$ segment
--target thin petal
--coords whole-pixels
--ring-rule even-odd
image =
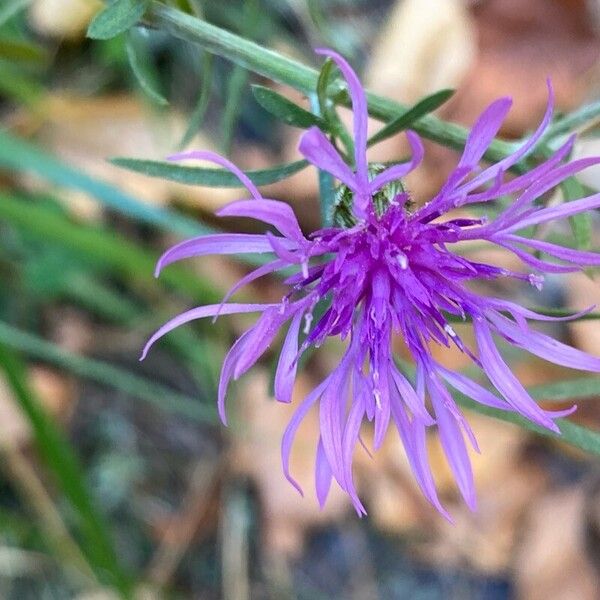
[[[318,386],[303,400],[294,414],[287,427],[282,438],[281,449],[282,465],[284,474],[286,478],[298,491],[303,496],[303,492],[299,484],[291,477],[289,467],[289,460],[292,446],[298,428],[312,406],[313,406],[329,383],[330,377],[328,377]]]
[[[224,359],[219,380],[217,406],[220,418],[223,424],[227,426],[227,419],[225,407],[226,394],[230,382],[233,376],[234,369],[237,362],[244,350],[246,342],[250,335],[251,329],[240,336],[232,346]]]
[[[543,252],[558,259],[575,263],[582,266],[600,266],[600,253],[573,249],[562,246],[541,240],[525,238],[511,234],[501,235],[501,239],[522,244]]]
[[[169,161],[177,161],[190,159],[203,160],[215,163],[225,168],[238,177],[254,198],[258,200],[263,198],[260,193],[248,176],[229,160],[211,151],[203,151],[195,150],[182,152],[168,157]]]
[[[600,358],[591,355],[562,343],[551,337],[531,329],[525,331],[507,318],[497,313],[491,312],[487,315],[499,332],[513,343],[529,352],[553,363],[574,369],[595,372],[600,372]]]
[[[460,426],[455,417],[446,406],[434,384],[430,388],[430,394],[436,417],[441,444],[462,495],[471,510],[476,510],[476,498],[471,464]]]
[[[241,200],[233,202],[216,211],[217,216],[224,217],[230,216],[241,217],[247,217],[261,221],[271,225],[278,229],[281,234],[290,239],[300,241],[305,239],[302,233],[296,217],[293,210],[287,203],[275,200],[267,199],[262,200]]]
[[[450,523],[454,522],[439,500],[428,460],[427,452],[425,426],[419,421],[414,419],[411,423],[402,409],[393,404],[392,407],[392,414],[394,419],[414,475],[420,488],[425,496],[429,501]]]
[[[513,409],[534,422],[559,434],[557,426],[535,402],[516,378],[501,357],[494,343],[488,324],[482,320],[475,319],[473,323],[481,361],[484,370],[491,382],[513,408]]]
[[[412,152],[412,157],[410,162],[396,165],[390,167],[375,177],[369,184],[369,191],[371,195],[388,183],[400,179],[405,176],[417,167],[422,162],[424,155],[424,148],[419,136],[414,132],[409,130],[406,133]]]
[[[312,127],[304,133],[300,141],[299,148],[300,153],[310,162],[316,167],[329,173],[345,184],[353,191],[357,191],[357,181],[355,175],[341,157],[323,132],[317,127]]]
[[[477,383],[464,375],[451,371],[438,364],[434,367],[440,375],[453,387],[460,392],[479,403],[483,405],[502,410],[511,410],[511,407],[503,400],[499,398]]]
[[[155,270],[155,276],[158,276],[163,268],[172,263],[186,258],[216,254],[220,255],[273,252],[273,248],[267,236],[258,234],[234,234],[222,233],[201,236],[184,241],[168,249],[158,260]],[[286,247],[296,248],[298,244],[285,240]]]
[[[424,403],[424,397],[420,398],[414,388],[406,378],[395,366],[391,366],[391,373],[396,386],[402,399],[410,409],[413,414],[427,425],[430,425],[434,423],[433,418],[428,413]]]
[[[496,177],[498,173],[506,171],[526,156],[535,146],[542,136],[551,121],[554,107],[554,93],[550,79],[547,80],[548,94],[548,101],[545,113],[537,129],[518,150],[485,170],[466,184],[461,187],[461,191],[470,191],[477,188],[484,183]]]
[[[181,325],[189,322],[193,320],[214,316],[219,311],[224,314],[233,314],[242,313],[261,312],[279,305],[273,304],[232,304],[222,306],[219,304],[208,305],[195,308],[180,314],[166,323],[152,335],[144,347],[140,360],[144,359],[153,344],[164,335]]]
[[[323,447],[322,439],[320,437],[317,448],[315,471],[315,485],[317,497],[321,510],[324,506],[331,486],[332,478],[332,472]]]
[[[532,214],[518,221],[513,225],[505,229],[506,232],[511,232],[557,219],[562,219],[583,212],[599,208],[600,206],[600,192],[582,199],[566,202],[559,205],[539,210]],[[600,162],[600,157],[597,161]]]
[[[458,167],[466,166],[473,168],[478,164],[481,159],[498,132],[512,104],[512,100],[506,97],[494,101],[480,116],[472,128],[466,141],[463,154],[459,162]]]
[[[329,49],[317,49],[316,54],[327,56],[333,59],[339,68],[347,82],[350,96],[352,102],[354,130],[355,160],[357,178],[361,185],[366,185],[368,180],[367,161],[366,155],[367,145],[368,112],[366,96],[362,85],[355,72],[346,60],[339,54]]]
[[[286,403],[291,402],[293,389],[298,365],[296,358],[298,351],[298,338],[301,321],[303,317],[303,311],[298,311],[292,320],[280,353],[278,364],[275,375],[274,386],[275,397],[278,401]]]

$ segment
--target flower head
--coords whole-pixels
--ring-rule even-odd
[[[355,168],[348,166],[324,133],[316,127],[304,133],[298,149],[308,161],[338,179],[349,202],[345,223],[304,235],[290,206],[279,201],[264,198],[245,174],[227,160],[210,152],[190,152],[171,157],[211,160],[236,174],[253,197],[228,204],[217,215],[255,218],[277,230],[278,234],[215,234],[188,240],[169,249],[158,261],[157,274],[168,264],[189,257],[210,254],[270,253],[274,258],[242,278],[218,305],[197,307],[174,318],[157,331],[147,343],[143,356],[155,341],[177,326],[199,318],[246,312],[260,312],[259,320],[234,343],[223,363],[218,395],[219,414],[225,423],[225,398],[229,380],[239,378],[258,361],[283,327],[287,326],[275,377],[275,397],[282,402],[290,402],[300,356],[310,347],[319,347],[328,337],[337,336],[348,343],[339,364],[299,405],[284,434],[282,444],[284,476],[301,491],[288,470],[289,456],[297,428],[313,405],[319,405],[320,431],[316,453],[316,492],[322,506],[333,479],[346,491],[359,514],[366,513],[353,482],[352,458],[366,420],[373,424],[373,447],[379,448],[391,422],[397,429],[418,484],[429,501],[449,519],[438,498],[426,451],[426,431],[435,427],[458,486],[469,507],[475,508],[476,501],[467,443],[477,450],[476,439],[452,396],[451,388],[486,406],[517,413],[538,425],[558,433],[555,419],[573,411],[545,411],[533,399],[511,371],[495,345],[494,335],[550,362],[576,369],[600,372],[600,359],[565,345],[529,327],[528,320],[561,320],[537,313],[508,300],[480,295],[469,286],[478,280],[512,278],[540,288],[544,279],[540,273],[562,273],[600,264],[600,255],[518,235],[523,229],[600,207],[600,193],[557,206],[543,207],[535,201],[566,178],[599,161],[600,157],[564,163],[572,148],[573,137],[544,162],[514,179],[505,179],[506,172],[531,151],[550,122],[554,104],[550,85],[548,108],[537,131],[510,156],[480,171],[478,165],[508,112],[512,101],[506,97],[491,104],[474,124],[458,164],[438,193],[422,207],[413,210],[400,180],[421,162],[424,150],[417,134],[406,133],[412,152],[411,161],[386,168],[370,166],[367,161],[367,105],[364,90],[348,62],[330,50],[318,51],[334,59],[347,82],[354,114]],[[238,289],[260,277],[292,267],[296,271],[284,281],[290,291],[276,304],[242,304],[226,302]],[[455,252],[463,241],[482,240],[513,252],[527,268],[525,274],[469,259]],[[467,376],[446,369],[432,357],[430,344],[459,347],[486,376],[494,393]],[[507,196],[516,198],[492,221],[448,215],[455,208],[492,201]],[[415,362],[414,383],[396,364],[390,345],[394,335],[402,337]],[[476,344],[470,348],[451,326],[456,319],[472,320]],[[555,260],[538,258],[529,251],[539,251]]]

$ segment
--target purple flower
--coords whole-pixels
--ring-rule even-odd
[[[591,165],[600,163],[600,157],[565,163],[574,143],[573,136],[546,161],[514,179],[505,179],[506,171],[531,151],[550,122],[553,106],[552,90],[549,84],[549,104],[539,128],[514,154],[487,168],[477,166],[510,109],[511,100],[503,97],[490,105],[474,124],[458,164],[438,193],[424,206],[413,210],[400,180],[421,162],[424,150],[418,136],[410,131],[406,134],[413,152],[411,161],[384,168],[367,164],[367,107],[364,89],[346,61],[330,50],[320,50],[335,61],[347,81],[354,114],[355,167],[348,166],[323,132],[313,127],[303,135],[298,149],[309,161],[341,182],[336,209],[336,225],[304,236],[290,206],[279,201],[264,198],[244,173],[224,158],[209,152],[187,152],[171,159],[195,158],[212,161],[236,173],[253,198],[236,201],[217,212],[221,216],[251,217],[273,227],[279,234],[216,234],[190,239],[169,249],[158,261],[156,275],[167,265],[184,258],[209,254],[270,253],[274,258],[242,278],[219,305],[200,306],[173,318],[154,334],[144,348],[143,357],[155,341],[178,326],[198,318],[245,312],[261,313],[256,323],[235,342],[224,360],[218,394],[218,410],[224,423],[226,390],[231,379],[238,379],[258,361],[284,326],[288,325],[275,376],[275,397],[281,402],[290,402],[300,356],[311,346],[318,347],[331,335],[348,341],[339,365],[300,403],[284,434],[282,444],[283,471],[288,480],[301,492],[289,471],[289,457],[296,430],[313,405],[319,406],[320,432],[316,452],[316,493],[323,506],[333,478],[346,491],[359,514],[366,513],[353,483],[352,460],[365,420],[373,424],[373,447],[379,448],[391,421],[398,431],[415,477],[426,498],[449,519],[438,498],[426,451],[426,429],[435,427],[460,491],[469,507],[475,509],[476,499],[467,443],[477,450],[477,441],[449,391],[454,388],[480,404],[520,414],[537,425],[559,433],[555,420],[575,410],[551,412],[538,406],[512,372],[495,345],[494,336],[553,363],[576,369],[600,372],[600,359],[565,345],[529,327],[528,320],[551,321],[561,319],[541,315],[507,300],[481,296],[470,287],[471,281],[513,278],[540,288],[544,277],[536,273],[563,273],[600,265],[600,255],[522,236],[520,230],[600,207],[600,194],[547,208],[535,202],[560,182]],[[285,281],[290,291],[276,304],[246,304],[226,303],[235,291],[259,277],[292,267],[296,270]],[[480,239],[511,251],[524,263],[525,274],[470,260],[454,252],[457,243]],[[466,376],[446,369],[434,360],[429,349],[431,343],[459,347],[486,376],[495,393]],[[446,215],[457,207],[489,202],[507,195],[515,198],[493,221]],[[392,335],[401,336],[413,356],[415,367],[414,385],[398,367],[391,350]],[[458,318],[473,321],[476,344],[470,349],[449,323]],[[549,258],[541,258],[531,253],[539,251]]]

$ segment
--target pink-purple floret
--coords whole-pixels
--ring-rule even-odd
[[[225,423],[225,395],[230,380],[239,378],[259,360],[284,326],[288,324],[275,375],[275,397],[282,402],[290,403],[300,357],[309,347],[319,347],[328,337],[338,336],[348,344],[338,366],[300,403],[284,434],[282,444],[283,471],[290,482],[301,492],[289,471],[290,452],[298,426],[314,404],[319,404],[320,435],[317,443],[315,476],[318,501],[323,506],[333,478],[349,496],[358,514],[367,514],[353,482],[352,461],[365,419],[373,424],[373,448],[381,446],[391,420],[399,433],[415,477],[425,496],[446,518],[451,519],[438,498],[427,455],[426,432],[434,426],[465,502],[474,510],[476,503],[473,476],[465,440],[478,452],[477,441],[449,390],[455,390],[483,405],[517,413],[536,424],[559,434],[555,419],[570,414],[572,410],[550,412],[538,406],[499,354],[492,335],[558,365],[600,373],[600,359],[561,343],[528,327],[528,319],[546,321],[561,319],[542,315],[509,301],[477,294],[468,287],[469,281],[510,277],[541,287],[542,275],[516,272],[471,260],[452,252],[454,243],[476,240],[488,241],[514,253],[528,268],[543,273],[563,273],[600,265],[600,255],[518,235],[519,230],[600,207],[600,194],[546,208],[535,203],[539,197],[582,169],[600,162],[600,157],[563,163],[573,149],[573,136],[544,162],[517,178],[504,178],[508,169],[525,157],[539,141],[552,118],[553,100],[550,84],[548,108],[537,131],[512,155],[482,170],[478,166],[508,112],[512,101],[506,97],[491,104],[474,125],[459,163],[437,195],[416,211],[407,210],[408,195],[400,192],[381,215],[375,209],[372,196],[384,186],[409,174],[422,160],[423,148],[417,133],[407,132],[413,158],[370,177],[367,160],[367,105],[364,90],[348,62],[330,50],[317,51],[334,59],[347,82],[354,114],[355,168],[348,166],[322,131],[312,127],[303,136],[298,149],[310,163],[329,173],[352,191],[355,226],[325,228],[305,237],[289,204],[264,198],[244,173],[222,156],[197,150],[170,158],[209,160],[234,172],[253,197],[228,204],[217,215],[254,218],[274,228],[279,234],[214,234],[188,240],[169,249],[158,262],[156,274],[167,265],[184,258],[213,254],[271,253],[275,258],[246,275],[226,296],[222,304],[199,307],[179,315],[156,332],[144,347],[143,357],[155,341],[174,328],[195,319],[233,313],[260,312],[259,320],[235,342],[224,360],[218,394],[219,415]],[[297,271],[285,280],[290,290],[277,304],[227,304],[233,292],[262,276],[292,267]],[[434,360],[429,349],[430,343],[456,346],[473,360],[495,389],[495,394],[465,375],[450,371]],[[493,221],[444,215],[460,207],[492,201],[509,194],[516,198]],[[392,335],[400,335],[415,361],[414,384],[397,366],[392,351]],[[476,348],[468,348],[448,321],[468,318],[473,322]],[[561,262],[540,258],[530,252],[538,251]],[[324,305],[317,319],[312,312]]]

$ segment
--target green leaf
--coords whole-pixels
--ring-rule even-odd
[[[579,399],[591,398],[600,396],[600,377],[586,377],[533,386],[527,390],[534,399],[545,401],[571,401]]]
[[[224,169],[214,168],[190,167],[167,162],[118,157],[109,160],[112,164],[153,177],[167,179],[189,185],[198,185],[210,187],[230,187],[234,188],[245,187],[234,174]],[[287,178],[308,166],[307,161],[302,160],[291,163],[277,166],[269,169],[246,171],[246,175],[257,185],[267,185]]]
[[[326,129],[326,124],[324,120],[318,116],[302,108],[280,94],[269,88],[258,85],[252,85],[252,91],[257,102],[266,110],[285,123],[292,126],[305,129],[316,126],[322,129]]]
[[[547,429],[538,426],[517,414],[509,411],[503,411],[482,405],[457,393],[455,396],[457,402],[467,409],[502,420],[516,424],[524,428],[535,432],[550,438],[567,443],[577,448],[593,454],[600,455],[600,432],[578,425],[566,419],[557,419],[556,422],[561,432],[561,436]]]
[[[195,107],[190,118],[188,126],[184,135],[179,145],[180,148],[185,148],[196,134],[200,128],[204,120],[209,103],[212,86],[213,74],[213,64],[212,55],[204,51],[202,66],[202,77],[200,94]]]
[[[302,63],[254,42],[159,2],[152,1],[147,19],[154,25],[178,38],[199,46],[204,49],[279,83],[286,84],[303,93],[312,94],[317,88],[318,72]],[[414,124],[415,131],[427,138],[452,148],[462,150],[470,130],[453,123],[449,123],[428,114]],[[374,118],[384,121],[389,121],[405,113],[408,108],[398,102],[367,92],[369,112]],[[500,139],[494,139],[484,155],[488,161],[499,161],[514,152],[514,144]],[[332,98],[347,105],[349,101],[347,94],[334,94]],[[522,163],[511,168],[515,172],[522,172]]]
[[[0,38],[0,59],[16,62],[43,63],[47,57],[46,49],[36,44],[26,41],[8,38]]]
[[[152,58],[148,49],[145,37],[143,32],[132,28],[127,36],[126,49],[126,53],[132,70],[142,90],[150,100],[160,106],[168,105],[166,98],[158,91],[159,87],[158,75],[156,70],[152,64]]]
[[[19,359],[1,343],[0,346],[0,365],[20,407],[30,423],[39,451],[39,455],[56,477],[62,491],[76,512],[78,521],[86,543],[82,547],[100,580],[110,584],[127,596],[131,588],[131,582],[121,568],[113,545],[108,533],[109,529],[103,517],[94,504],[86,487],[84,473],[73,450],[61,431],[54,422],[45,412],[27,385],[24,367]]]
[[[8,21],[19,12],[25,9],[28,5],[32,3],[32,0],[8,0],[0,9],[0,26],[4,25]]]
[[[580,249],[586,250],[591,248],[592,240],[592,211],[581,213],[569,217],[570,226],[575,239],[576,247]],[[571,177],[561,183],[561,188],[566,202],[578,199],[585,196],[585,191],[581,183],[575,177]]]
[[[334,137],[338,137],[344,145],[349,164],[354,163],[354,140],[337,114],[334,97],[335,91],[335,84],[331,83],[332,76],[334,71],[335,63],[328,57],[323,64],[316,83],[316,93],[318,102],[319,114],[326,124],[325,129],[331,133]]]
[[[249,73],[242,65],[235,65],[228,78],[225,99],[225,105],[221,119],[220,128],[221,150],[227,156],[230,151],[235,129],[241,109],[244,92],[249,78]],[[257,33],[262,14],[259,0],[244,0],[243,13],[239,26],[241,34],[248,38],[254,38]]]
[[[126,31],[138,23],[144,14],[149,4],[149,0],[115,0],[93,18],[88,28],[87,34],[88,38],[103,40],[112,38]]]
[[[440,107],[443,104],[455,93],[455,90],[449,89],[444,89],[422,99],[400,116],[387,124],[370,138],[367,143],[369,146],[388,138],[403,130],[408,128],[416,121]]]

